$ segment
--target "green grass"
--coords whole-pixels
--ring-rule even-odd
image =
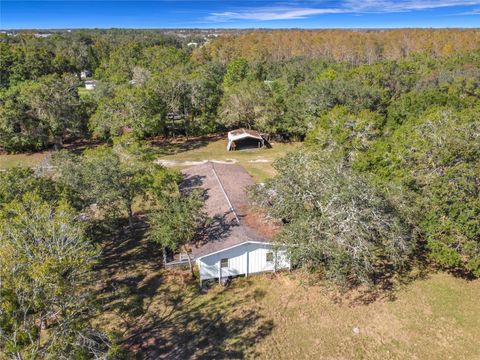
[[[0,154],[0,169],[6,169],[18,166],[23,167],[33,167],[38,165],[50,154],[47,152],[39,152],[37,153],[11,154]]]
[[[268,149],[252,149],[229,152],[225,151],[227,143],[224,136],[215,136],[213,137],[199,138],[188,140],[188,141],[180,139],[169,141],[165,141],[158,145],[155,145],[155,150],[159,159],[180,162],[173,167],[181,168],[187,166],[181,163],[181,162],[188,161],[217,160],[222,161],[234,161],[243,167],[254,177],[255,181],[263,181],[275,174],[272,164],[274,160],[285,155],[288,152],[298,147],[300,143],[272,143],[272,148]],[[5,169],[17,166],[25,166],[32,167],[41,163],[48,154],[48,152],[37,152],[39,153],[11,154],[4,154],[0,155],[0,169]]]
[[[91,92],[92,91],[87,89],[83,86],[79,86],[81,87],[78,87],[78,93],[81,99],[82,97],[82,99],[88,96]]]
[[[336,301],[323,286],[302,286],[296,275],[282,276],[271,282],[262,277],[252,284],[267,294],[261,301],[262,313],[276,325],[272,333],[257,346],[260,358],[307,358],[414,359],[480,359],[480,348],[478,344],[480,337],[480,280],[471,282],[442,273],[433,275],[425,280],[419,280],[397,291],[395,300],[378,300],[367,305],[355,304],[348,300]],[[360,333],[356,334],[351,330],[355,327],[360,327]]]
[[[187,166],[181,162],[190,161],[217,160],[220,161],[234,161],[243,167],[254,177],[255,181],[262,181],[274,175],[275,171],[272,166],[273,161],[298,147],[300,143],[272,143],[272,148],[255,149],[251,149],[228,152],[226,149],[227,143],[226,138],[224,137],[219,139],[205,140],[198,139],[187,142],[172,143],[159,148],[159,159],[180,162],[174,166],[181,168]]]

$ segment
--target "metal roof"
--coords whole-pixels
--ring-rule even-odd
[[[241,128],[239,129],[230,131],[228,134],[228,138],[231,140],[236,140],[249,137],[254,138],[261,140],[262,138],[261,134],[258,131]]]

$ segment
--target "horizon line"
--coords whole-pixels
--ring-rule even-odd
[[[439,30],[443,29],[448,30],[462,30],[466,29],[471,30],[480,30],[480,26],[446,27],[427,26],[423,27],[365,27],[359,26],[361,27],[57,27],[45,27],[23,28],[0,28],[0,31],[25,31],[42,30],[46,31],[49,30],[53,31],[78,30],[403,30]]]

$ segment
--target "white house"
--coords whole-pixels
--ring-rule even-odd
[[[83,83],[85,84],[85,89],[90,90],[94,90],[97,84],[98,83],[94,80],[87,80]]]
[[[198,267],[200,275],[200,284],[207,280],[216,280],[222,282],[230,277],[243,276],[264,272],[272,272],[282,269],[291,268],[285,246],[275,246],[271,241],[271,235],[274,231],[273,226],[259,219],[256,214],[252,214],[247,202],[246,188],[254,183],[251,177],[241,166],[212,161],[182,170],[184,177],[183,186],[184,190],[195,188],[201,189],[205,197],[205,211],[212,220],[210,225],[206,229],[207,238],[202,239],[200,243],[193,244],[190,255]]]
[[[286,248],[277,248],[271,243],[252,241],[247,241],[196,258],[196,263],[199,269],[200,279],[200,283],[206,280],[217,279],[221,282],[226,278],[242,275],[248,276],[252,274],[264,272],[274,272],[281,269],[286,269],[290,268],[290,263],[286,255]]]
[[[261,147],[265,146],[265,140],[260,133],[254,130],[248,130],[243,128],[239,128],[241,129],[233,130],[228,132],[228,138],[227,151],[231,151],[239,148],[243,146],[252,147]]]

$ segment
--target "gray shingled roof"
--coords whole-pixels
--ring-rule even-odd
[[[270,242],[270,240],[258,234],[255,230],[248,226],[242,221],[248,204],[246,188],[254,183],[251,177],[241,166],[208,162],[201,165],[194,166],[183,170],[184,180],[182,184],[183,188],[199,188],[204,190],[205,202],[205,210],[208,216],[212,218],[212,222],[205,230],[207,236],[203,242],[195,244],[192,248],[192,255],[196,258],[214,252],[248,241]],[[227,196],[234,209],[232,212]],[[235,213],[239,220],[238,224]],[[223,186],[225,193],[221,190]]]

